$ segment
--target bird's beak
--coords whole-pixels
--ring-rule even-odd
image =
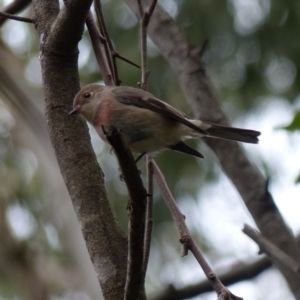
[[[74,109],[69,112],[69,116],[80,113],[81,107],[80,105],[77,105]]]

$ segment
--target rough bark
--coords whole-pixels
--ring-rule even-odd
[[[74,96],[79,89],[79,80],[77,64],[78,56],[77,46],[83,31],[85,19],[92,1],[72,1],[67,7],[63,6],[60,11],[56,1],[43,1],[35,0],[33,3],[37,28],[40,38],[40,54],[46,109],[45,113],[48,124],[48,129],[58,162],[62,174],[69,192],[76,212],[81,225],[84,238],[101,286],[105,299],[122,299],[126,275],[127,244],[125,236],[120,229],[111,209],[106,195],[104,183],[104,175],[98,164],[90,142],[86,123],[78,116],[69,117],[68,113],[71,109]]]

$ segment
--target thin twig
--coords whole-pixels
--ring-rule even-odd
[[[30,18],[22,17],[13,15],[8,13],[2,12],[0,12],[0,16],[2,16],[2,17],[14,20],[28,23],[33,23],[34,25],[35,21],[35,20]]]
[[[147,90],[147,86],[148,78],[150,73],[148,69],[147,58],[147,27],[149,23],[151,17],[154,11],[155,7],[157,3],[157,0],[152,1],[148,11],[146,12],[145,13],[142,5],[141,0],[137,0],[139,10],[140,14],[140,24],[141,38],[141,54],[142,52],[141,58],[142,76],[140,85],[140,89]]]
[[[186,256],[189,249],[195,257],[203,270],[207,278],[211,284],[217,295],[220,295],[219,299],[230,299],[234,297],[234,299],[243,299],[236,296],[232,295],[227,288],[223,285],[210,266],[207,262],[200,250],[192,238],[187,227],[185,223],[185,216],[181,212],[178,207],[176,202],[173,197],[167,185],[163,175],[156,164],[154,160],[153,161],[154,178],[169,209],[179,230],[180,234],[180,241],[182,245],[182,254]],[[225,298],[224,295],[228,295]]]
[[[102,11],[102,7],[101,2],[100,0],[96,0],[95,2],[94,0],[94,6],[96,14],[98,26],[99,29],[104,38],[102,41],[108,63],[116,85],[119,85],[119,81],[117,73],[117,69],[115,65],[112,61],[112,55],[110,49],[111,49],[110,45],[112,45],[112,43],[105,24],[104,17]]]
[[[143,263],[143,267],[144,279],[146,275],[146,274],[149,257],[150,252],[151,238],[152,231],[153,225],[153,171],[152,158],[147,155],[146,157],[147,171],[147,197],[146,218],[145,234],[144,241],[144,252]]]
[[[126,58],[118,53],[115,49],[108,32],[107,27],[104,20],[101,3],[99,0],[95,0],[97,1],[94,1],[94,5],[95,11],[97,16],[98,26],[102,34],[105,38],[103,40],[104,45],[107,56],[109,60],[110,67],[112,74],[113,74],[116,85],[120,85],[121,81],[118,76],[118,71],[116,62],[116,58],[118,58],[130,64],[139,68],[141,67],[137,65],[137,64]]]
[[[14,1],[10,3],[6,6],[3,9],[2,7],[2,12],[5,13],[9,14],[14,15],[21,11],[22,10],[27,6],[30,4],[31,0],[14,0]],[[1,17],[0,15],[0,26],[8,19],[5,17]]]
[[[138,6],[140,17],[142,19],[144,15],[144,11],[143,7],[142,2],[141,0],[137,0]]]
[[[153,13],[157,3],[157,0],[153,0],[148,10],[148,12],[146,12],[147,16],[147,22],[146,26],[148,26],[150,19]]]
[[[147,90],[147,81],[149,74],[147,59],[147,29],[145,25],[144,24],[144,16],[143,19],[141,21],[141,29],[140,27],[141,33],[141,53],[142,51],[141,60],[142,76],[141,81],[140,88],[144,90]]]
[[[115,50],[112,52],[112,56],[116,58],[118,58],[138,68],[142,68],[139,65],[132,61],[121,55]]]
[[[110,50],[114,50],[113,45],[109,35],[108,32],[104,19],[101,2],[100,0],[96,0],[95,2],[94,0],[94,6],[97,17],[98,24],[99,28],[104,36],[105,36],[105,41],[108,45]]]
[[[108,60],[101,43],[101,38],[103,41],[103,38],[100,33],[96,25],[92,14],[90,10],[89,12],[86,19],[86,24],[89,31],[96,58],[104,81],[106,85],[110,85],[111,86],[115,85],[115,84],[109,65],[109,60]]]
[[[283,265],[285,266],[295,273],[300,271],[300,267],[299,263],[289,256],[276,246],[265,238],[263,235],[249,225],[245,223],[243,230],[243,232],[256,242],[260,248],[261,251],[264,252],[270,256],[274,263]]]
[[[153,169],[155,181],[156,181],[163,197],[167,204],[177,226],[179,230],[180,236],[182,238],[189,236],[189,231],[185,223],[185,217],[181,212],[178,207],[176,202],[173,197],[169,189],[162,173],[158,167],[154,160],[153,161]]]

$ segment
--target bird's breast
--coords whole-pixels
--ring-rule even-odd
[[[101,103],[98,108],[98,110],[95,116],[94,124],[95,126],[102,125],[111,126],[112,120],[111,122],[113,111],[113,100],[109,98],[108,98],[101,102]]]

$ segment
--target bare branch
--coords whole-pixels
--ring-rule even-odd
[[[169,189],[162,173],[156,164],[154,160],[153,161],[153,165],[154,177],[157,184],[166,203],[167,204],[170,211],[179,230],[180,236],[180,238],[184,239],[184,238],[189,236],[189,231],[185,223],[185,217],[181,212],[178,207],[176,202],[173,197]],[[186,243],[184,242],[186,241],[182,240],[182,244]],[[189,243],[188,239],[186,242]]]
[[[131,152],[124,140],[117,130],[113,128],[109,128],[109,130],[106,134],[107,139],[114,149],[120,165],[130,197],[128,205],[129,222],[129,226],[128,230],[129,234],[128,239],[128,258],[127,275],[124,298],[125,300],[130,299],[139,299],[143,290],[143,255],[144,243],[145,223],[146,201],[147,193],[144,187],[138,170]]]
[[[268,257],[263,257],[263,258],[251,264],[237,263],[239,264],[233,264],[230,271],[223,274],[219,275],[219,277],[222,283],[227,286],[245,280],[253,279],[253,278],[272,266],[272,263]],[[206,280],[178,289],[177,289],[172,285],[170,285],[163,290],[152,295],[153,296],[148,298],[151,300],[181,300],[194,297],[200,295],[204,293],[213,291],[211,284]]]
[[[119,54],[119,53],[115,51],[113,52],[112,53],[113,57],[118,58],[124,61],[125,62],[126,62],[138,68],[140,68],[140,66],[134,62]]]
[[[2,16],[2,17],[18,21],[29,23],[34,23],[36,22],[32,19],[24,17],[17,16],[7,13],[3,12],[0,12],[0,16]]]
[[[102,37],[96,25],[92,14],[90,10],[89,12],[86,20],[87,28],[88,28],[95,54],[99,67],[101,73],[104,81],[106,85],[115,85],[115,84],[109,63],[109,59],[104,51],[104,49],[102,45],[101,40],[105,39],[106,38]]]
[[[285,253],[265,238],[256,230],[249,225],[245,224],[243,230],[243,232],[256,242],[260,248],[260,250],[269,255],[273,262],[276,264],[282,265],[288,268],[292,271],[296,273],[299,273],[300,269],[300,267],[299,263],[290,257]]]
[[[147,197],[146,218],[145,234],[144,241],[144,250],[143,267],[144,279],[146,276],[146,274],[149,257],[150,253],[151,237],[153,225],[153,171],[152,158],[147,155],[146,157],[147,171]]]
[[[5,6],[2,10],[2,12],[5,13],[13,15],[19,12],[27,6],[31,1],[29,0],[16,0]],[[0,17],[0,27],[7,19],[6,17]]]
[[[144,11],[143,7],[142,2],[141,0],[137,0],[138,7],[140,18],[142,19],[144,15]]]
[[[112,52],[113,46],[105,23],[104,18],[102,11],[102,7],[101,2],[100,0],[96,0],[95,2],[94,0],[94,7],[96,14],[97,21],[98,27],[101,33],[101,34],[104,38],[102,41],[103,47],[106,55],[106,59],[108,64],[115,83],[115,85],[120,85],[120,81],[118,77],[118,72],[117,67],[115,61],[113,61],[112,56]]]
[[[142,77],[140,85],[140,89],[147,90],[147,86],[148,78],[150,73],[148,69],[147,56],[147,27],[156,5],[157,1],[157,0],[152,1],[148,11],[144,13],[144,11],[141,0],[137,0],[140,16],[140,21],[141,43],[141,50],[142,56],[141,60],[142,72]]]
[[[148,12],[146,12],[147,18],[146,22],[147,20],[146,26],[148,26],[150,19],[153,13],[157,3],[157,0],[152,0],[152,2],[148,10]]]
[[[110,68],[112,75],[113,73],[114,80],[116,85],[120,85],[121,81],[118,76],[118,71],[116,62],[116,58],[118,58],[130,64],[139,68],[140,68],[137,64],[119,54],[115,49],[112,42],[108,32],[107,27],[105,23],[100,0],[95,0],[94,3],[95,10],[97,17],[98,22],[98,26],[101,32],[104,37],[101,42],[104,43],[104,47],[105,49],[106,55]]]
[[[226,287],[222,283],[216,275],[206,260],[198,247],[192,238],[187,227],[185,223],[185,218],[179,209],[166,183],[163,175],[153,160],[154,177],[157,184],[167,205],[168,206],[178,228],[180,233],[180,241],[183,246],[183,255],[187,255],[187,250],[191,251],[197,260],[205,274],[210,283],[217,294],[219,299],[226,299],[230,300],[232,295]],[[233,296],[237,299],[243,299],[236,296]]]

